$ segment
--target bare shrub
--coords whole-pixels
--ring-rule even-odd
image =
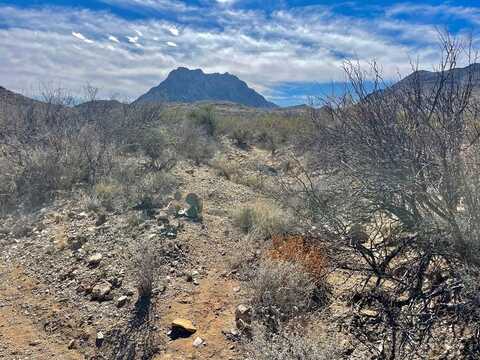
[[[129,194],[127,194],[130,204],[134,205],[143,209],[157,208],[165,205],[166,198],[177,188],[177,179],[172,175],[165,172],[156,172],[154,173],[148,173],[139,179],[137,184],[131,189]]]
[[[159,272],[159,268],[161,263],[159,255],[150,240],[143,239],[139,239],[133,242],[131,251],[132,263],[135,276],[139,298],[147,299],[151,297]]]
[[[101,182],[95,185],[94,189],[94,193],[93,197],[97,199],[104,208],[109,211],[122,207],[124,200],[124,190],[122,186],[118,182],[114,181],[108,182]]]
[[[344,358],[339,348],[335,343],[335,339],[326,336],[326,334],[305,334],[305,331],[284,330],[278,333],[271,333],[260,325],[254,327],[252,339],[247,342],[245,348],[248,355],[246,359],[251,360],[294,360],[298,359],[305,360],[337,360]]]
[[[279,330],[281,324],[294,318],[307,313],[314,308],[315,283],[311,277],[300,265],[289,262],[281,261],[275,261],[264,259],[260,264],[253,279],[250,284],[252,296],[250,300],[254,313],[254,317],[260,321],[273,331]]]
[[[295,176],[297,186],[291,187],[285,181],[282,196],[296,199],[297,209],[316,226],[337,256],[338,267],[355,277],[348,292],[351,308],[349,329],[360,343],[379,358],[395,359],[429,354],[431,350],[448,346],[464,356],[477,357],[479,349],[465,345],[479,342],[478,321],[473,310],[475,301],[466,290],[466,267],[476,278],[479,266],[479,179],[478,156],[480,149],[478,126],[478,103],[472,97],[472,87],[478,76],[475,64],[465,68],[465,77],[458,79],[455,67],[460,61],[471,62],[473,52],[470,46],[448,36],[442,35],[443,56],[437,74],[432,81],[426,81],[421,72],[415,72],[402,84],[389,87],[382,83],[382,77],[375,63],[368,74],[356,64],[346,63],[346,70],[350,80],[352,93],[328,103],[325,109],[331,121],[317,121],[311,144],[316,161]],[[359,238],[351,234],[349,229],[356,224],[362,224],[370,236]],[[375,91],[371,94],[365,85],[368,77],[374,81]]]
[[[159,171],[168,171],[176,164],[176,157],[167,135],[165,129],[155,128],[148,128],[143,132],[138,140],[139,142],[139,147],[150,160],[149,167],[154,170]]]
[[[174,129],[176,141],[175,147],[178,154],[180,154],[186,158],[194,161],[197,166],[203,163],[205,163],[212,159],[215,154],[216,148],[214,142],[202,132],[202,130],[186,122],[184,122]]]
[[[234,220],[234,224],[245,233],[255,233],[257,236],[265,238],[270,237],[276,234],[284,234],[289,232],[293,225],[293,219],[288,213],[284,211],[274,203],[268,203],[265,201],[258,201],[251,206],[247,206],[238,210],[233,214]]]

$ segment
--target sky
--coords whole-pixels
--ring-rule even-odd
[[[366,68],[373,60],[380,64],[385,81],[395,81],[411,72],[411,63],[416,62],[423,69],[432,70],[439,60],[438,30],[447,30],[458,37],[480,36],[480,0],[448,1],[419,0],[410,2],[381,0],[323,1],[295,0],[94,0],[0,0],[0,86],[31,96],[35,95],[45,87],[64,89],[78,95],[87,84],[99,88],[99,97],[133,100],[163,80],[170,71],[180,66],[214,72],[235,74],[268,99],[282,106],[308,103],[311,98],[340,91],[346,78],[342,66],[347,59],[357,61]]]

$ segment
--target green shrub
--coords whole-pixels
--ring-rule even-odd
[[[199,108],[192,111],[189,115],[189,119],[192,121],[193,125],[201,129],[209,136],[213,137],[216,133],[217,125],[217,121],[214,110],[213,106],[203,106]]]

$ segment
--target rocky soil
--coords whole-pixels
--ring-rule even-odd
[[[132,221],[140,217],[141,211],[131,210],[120,212],[101,213],[90,211],[77,199],[61,199],[35,213],[23,216],[10,216],[0,222],[0,359],[108,359],[149,358],[151,343],[160,344],[154,351],[153,359],[240,359],[235,340],[235,308],[245,300],[245,289],[231,272],[230,259],[238,255],[239,243],[242,236],[232,225],[231,211],[258,198],[261,194],[244,185],[238,184],[218,175],[216,170],[206,165],[197,167],[187,163],[179,163],[174,170],[181,182],[180,189],[181,194],[196,193],[203,201],[203,222],[195,222],[185,218],[178,218],[160,209],[152,218]],[[137,294],[130,257],[131,241],[142,238],[157,242],[168,255],[161,277],[157,283],[148,313],[142,313],[142,304],[137,303]],[[268,153],[256,149],[248,151],[231,148],[226,155],[227,161],[238,162],[243,169],[253,169],[251,175],[260,175],[262,168],[250,164],[274,165]],[[178,319],[189,320],[196,331],[189,336],[171,340],[172,322]]]

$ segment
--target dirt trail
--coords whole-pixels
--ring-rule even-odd
[[[38,284],[24,274],[21,267],[9,265],[0,264],[0,358],[25,359],[61,359],[70,360],[85,359],[82,355],[72,349],[68,349],[68,343],[54,335],[50,335],[42,329],[41,324],[33,322],[39,320],[36,312],[56,312],[60,305],[46,295],[44,286]]]

